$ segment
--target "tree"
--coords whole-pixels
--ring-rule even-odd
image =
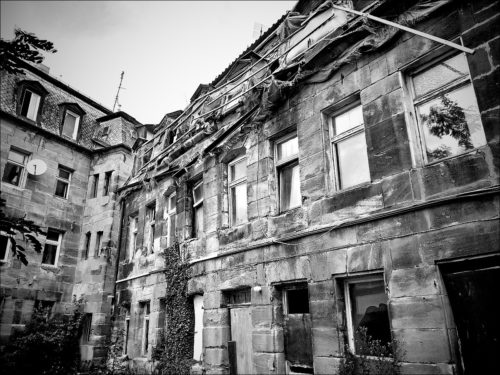
[[[57,51],[54,47],[53,43],[47,40],[39,39],[35,34],[24,31],[18,28],[14,30],[15,36],[13,40],[5,40],[0,37],[0,70],[4,70],[10,73],[17,74],[24,74],[23,70],[20,66],[19,60],[36,63],[41,63],[44,59],[44,57],[40,51],[56,53]]]
[[[26,248],[16,242],[16,237],[22,237],[25,243],[30,244],[33,249],[38,253],[42,251],[42,246],[36,236],[39,235],[46,235],[39,225],[35,224],[33,221],[25,219],[24,217],[15,217],[5,214],[4,209],[6,203],[4,199],[0,197],[0,231],[6,234],[11,244],[11,249],[13,256],[16,256],[24,265],[28,264],[26,253]]]

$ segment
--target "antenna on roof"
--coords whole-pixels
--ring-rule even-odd
[[[119,86],[116,94],[115,101],[113,107],[113,113],[115,110],[115,108],[118,103],[119,95],[120,91],[122,87],[122,83],[124,75],[124,71],[121,72],[121,73]],[[119,109],[121,109],[121,105],[119,105]]]

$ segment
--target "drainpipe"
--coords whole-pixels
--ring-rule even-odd
[[[120,216],[119,233],[117,251],[115,269],[114,275],[113,298],[113,316],[111,317],[114,321],[114,317],[116,314],[116,306],[117,302],[116,293],[117,285],[116,280],[117,280],[120,257],[122,245],[123,228],[124,214],[125,213],[124,206],[124,199],[121,199],[120,206],[121,212]]]

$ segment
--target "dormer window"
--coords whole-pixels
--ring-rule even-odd
[[[85,112],[78,104],[74,103],[63,103],[60,105],[62,108],[62,121],[60,131],[61,136],[75,140],[77,140],[79,132],[81,121],[83,116]]]
[[[43,101],[48,92],[39,82],[33,81],[22,81],[18,84],[17,93],[17,114],[37,123],[43,105]]]

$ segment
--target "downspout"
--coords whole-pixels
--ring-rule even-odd
[[[117,279],[122,245],[123,230],[124,212],[125,214],[124,205],[124,199],[121,199],[120,205],[121,211],[120,218],[119,233],[117,250],[116,263],[114,273],[113,299],[112,310],[114,315],[110,318],[114,320],[114,316],[116,315],[116,309],[117,300],[116,296],[117,282],[116,284]]]

